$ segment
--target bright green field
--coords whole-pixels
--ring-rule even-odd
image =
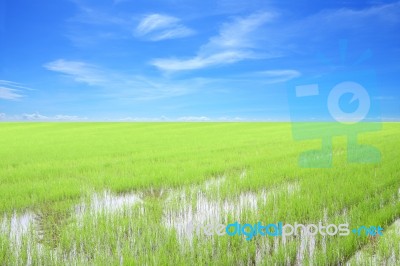
[[[299,168],[297,159],[302,151],[318,148],[322,142],[318,140],[294,142],[290,123],[0,123],[0,211],[3,215],[0,230],[0,265],[62,265],[66,264],[89,265],[187,265],[204,264],[227,265],[287,265],[302,264],[329,265],[343,263],[360,264],[353,255],[359,251],[365,264],[386,263],[395,265],[400,263],[400,238],[394,222],[400,218],[400,123],[384,123],[381,131],[361,134],[358,141],[378,147],[382,155],[382,162],[373,164],[351,164],[347,162],[346,147],[347,139],[342,136],[333,139],[333,167],[323,169]],[[280,221],[287,223],[348,223],[352,226],[380,225],[385,229],[383,237],[374,238],[352,235],[310,239],[306,240],[296,237],[286,239],[257,236],[247,242],[243,236],[232,236],[182,238],[173,226],[168,226],[168,220],[175,224],[190,217],[209,217],[204,212],[215,206],[220,220],[226,223],[239,220],[244,223],[273,223]],[[113,195],[136,195],[141,201],[114,212],[91,210],[88,206],[94,206],[94,199],[106,190]],[[27,213],[35,215],[31,225],[24,234],[11,233],[17,218]],[[84,202],[88,208],[78,214],[75,209]]]

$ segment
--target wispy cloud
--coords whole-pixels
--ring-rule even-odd
[[[244,121],[247,119],[240,117],[234,117],[222,116],[224,117],[220,117],[216,120],[218,121],[227,122],[235,122]]]
[[[301,73],[296,70],[287,69],[283,70],[270,70],[258,72],[255,75],[261,78],[265,78],[265,82],[270,84],[275,83],[280,83],[285,82],[294,78],[301,76]]]
[[[11,121],[84,121],[88,119],[89,118],[79,116],[71,115],[64,115],[60,114],[60,115],[49,116],[38,113],[40,112],[36,112],[34,113],[26,113],[15,115],[7,115],[4,113],[0,113],[0,120]]]
[[[24,114],[22,115],[22,119],[27,120],[48,120],[49,118],[49,117],[42,115],[38,113],[34,113],[30,114]]]
[[[291,69],[272,69],[274,70],[257,71],[255,72],[243,73],[235,75],[228,75],[223,78],[217,79],[213,79],[214,82],[223,82],[233,84],[240,82],[243,82],[255,84],[268,84],[283,83],[290,80],[301,76],[301,72],[297,70]]]
[[[374,6],[359,10],[345,9],[347,8],[332,10],[322,11],[304,18],[286,23],[280,22],[273,27],[261,28],[268,22],[272,21],[279,16],[274,12],[264,12],[256,13],[246,17],[237,18],[221,27],[218,35],[210,38],[208,42],[200,48],[194,56],[186,58],[178,58],[174,57],[153,59],[150,63],[162,71],[173,72],[206,68],[212,66],[230,64],[249,59],[257,59],[277,57],[290,53],[307,50],[316,43],[340,31],[364,31],[370,28],[375,30],[383,25],[398,25],[399,21],[400,2],[396,3]],[[265,34],[269,39],[263,39],[263,45],[265,49],[260,49],[258,40]],[[269,75],[291,75],[296,73],[265,73]],[[262,34],[259,30],[265,30]]]
[[[201,122],[210,121],[211,119],[209,117],[205,116],[183,116],[185,117],[180,117],[177,119],[178,121],[189,122]]]
[[[322,12],[312,17],[319,20],[325,23],[332,23],[332,25],[338,23],[340,27],[345,27],[344,26],[357,28],[365,26],[365,20],[368,20],[372,24],[379,22],[400,23],[400,2],[398,2],[376,5],[363,9],[358,10],[350,9],[339,9],[332,11]],[[354,19],[356,20],[352,23],[348,23]]]
[[[223,51],[205,56],[199,55],[189,59],[157,59],[152,62],[153,65],[162,70],[172,72],[174,71],[191,70],[204,68],[209,66],[218,65],[229,64],[244,60],[245,59],[254,59],[259,58],[253,52],[249,51],[243,51],[229,50],[227,51]]]
[[[106,10],[101,10],[97,7],[93,7],[78,1],[75,2],[78,8],[78,13],[73,17],[69,19],[69,22],[77,22],[86,24],[99,25],[126,25],[126,19],[122,17],[110,12]]]
[[[126,122],[171,122],[175,121],[182,122],[212,122],[216,121],[229,122],[239,121],[243,121],[246,120],[240,117],[229,117],[227,116],[214,119],[207,116],[184,116],[172,118],[164,116],[159,116],[161,117],[127,117],[119,119],[117,119],[117,121]]]
[[[18,100],[24,97],[23,91],[28,90],[32,90],[31,88],[27,87],[22,84],[16,82],[4,80],[0,80],[0,99],[9,100]]]
[[[257,33],[260,27],[266,23],[266,22],[271,21],[276,17],[276,13],[264,12],[259,13],[255,13],[246,17],[236,18],[231,22],[223,24],[220,30],[219,35],[210,38],[209,42],[201,48],[201,53],[213,52],[233,48],[233,49],[252,48],[257,48],[258,45],[256,41],[259,36]]]
[[[63,59],[59,59],[44,65],[48,70],[55,71],[71,78],[77,82],[81,82],[90,86],[98,87],[105,96],[112,98],[119,98],[141,100],[151,100],[179,96],[191,93],[208,82],[206,79],[197,78],[193,79],[175,81],[167,78],[151,78],[144,76],[129,74],[104,68],[91,64],[80,61],[71,61]]]
[[[117,121],[126,122],[159,122],[174,121],[169,118],[165,116],[162,116],[158,117],[126,117],[118,119],[117,120]]]
[[[39,121],[80,121],[87,120],[87,118],[74,115],[59,115],[49,116],[43,115],[38,112],[30,114],[24,114],[11,117],[16,120],[20,120]]]
[[[57,121],[81,121],[89,119],[87,117],[83,117],[74,115],[64,115],[60,114],[62,115],[56,115],[52,118],[51,116],[50,119],[53,119]]]
[[[379,35],[381,31],[391,27],[398,28],[400,21],[400,2],[372,6],[362,9],[354,9],[346,8],[322,10],[318,12],[302,18],[281,23],[278,27],[268,29],[269,41],[266,43],[269,47],[278,48],[288,54],[295,52],[297,53],[305,53],[316,50],[316,45],[326,45],[326,42],[332,41],[332,36],[337,36],[338,39],[345,36],[353,37],[357,37],[358,42],[361,44],[371,36],[375,36]]]
[[[103,84],[107,81],[106,77],[106,73],[96,66],[80,61],[72,61],[61,59],[57,60],[46,64],[43,66],[49,70],[61,73],[72,77],[75,81],[80,82],[86,83],[89,85],[98,85]]]
[[[152,14],[143,18],[141,22],[139,24],[136,29],[138,33],[144,35],[154,31],[167,28],[172,27],[178,23],[179,19],[176,18],[171,16],[156,14]]]
[[[0,99],[11,100],[17,100],[23,97],[23,95],[21,94],[19,94],[18,90],[12,89],[13,88],[2,87],[1,85],[0,90]]]
[[[386,101],[397,100],[397,98],[393,96],[377,96],[373,98],[376,100]]]
[[[194,30],[184,26],[178,18],[171,16],[159,14],[151,14],[144,17],[140,22],[136,28],[135,32],[137,36],[153,41],[159,41],[169,39],[173,39],[186,37],[195,34]]]
[[[257,52],[258,44],[258,36],[257,32],[260,27],[275,17],[274,13],[262,12],[264,13],[256,13],[244,18],[237,18],[231,22],[222,25],[218,35],[209,39],[208,43],[202,46],[194,57],[187,59],[165,58],[156,59],[151,62],[151,64],[164,71],[175,71],[199,69],[215,65],[230,64],[248,59],[255,59],[259,58],[272,57],[273,55],[262,54]]]
[[[72,0],[75,4],[77,8],[76,13],[65,22],[67,22],[66,26],[67,30],[64,34],[73,44],[79,47],[95,46],[107,41],[112,41],[131,38],[131,31],[135,21],[132,18],[132,14],[128,14],[119,8],[116,7],[117,3],[109,2],[105,2],[101,4],[95,2],[91,3],[87,1],[76,0]]]

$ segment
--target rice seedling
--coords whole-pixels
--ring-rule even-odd
[[[382,162],[369,164],[351,164],[346,161],[346,139],[339,137],[333,140],[333,167],[318,169],[298,167],[298,156],[302,150],[317,148],[321,143],[317,141],[293,142],[290,123],[1,123],[0,128],[0,210],[2,214],[0,233],[0,264],[9,265],[130,265],[186,265],[190,264],[241,265],[278,265],[313,264],[317,265],[377,263],[398,264],[400,260],[398,222],[400,215],[400,166],[398,162],[400,146],[400,123],[384,123],[381,131],[362,135],[358,141],[376,146],[382,153]],[[249,241],[247,235],[208,234],[207,224],[228,224],[236,222],[253,225],[257,223],[348,224],[350,230],[361,225],[384,227],[383,236],[349,235],[308,235],[303,233],[285,236],[253,235]]]

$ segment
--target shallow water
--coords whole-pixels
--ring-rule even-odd
[[[21,246],[22,238],[27,235],[34,224],[36,216],[33,212],[27,212],[21,214],[13,213],[10,218],[5,215],[1,224],[1,232],[8,235],[10,240],[17,247]]]
[[[191,240],[193,236],[192,226],[216,223],[226,223],[229,215],[239,220],[243,212],[247,212],[254,213],[259,211],[260,204],[265,204],[268,200],[275,201],[277,196],[281,194],[285,194],[290,196],[297,192],[300,188],[298,183],[290,183],[268,189],[264,189],[257,192],[245,192],[231,198],[223,200],[211,199],[207,196],[207,191],[212,191],[218,194],[220,188],[227,185],[227,181],[225,177],[221,177],[208,180],[202,185],[198,186],[192,186],[189,191],[171,191],[169,196],[166,200],[164,206],[163,224],[168,228],[176,230],[179,240],[187,239]],[[240,178],[245,178],[246,174],[243,170]]]
[[[136,193],[115,194],[107,190],[100,193],[96,193],[91,196],[89,203],[85,202],[85,201],[75,207],[76,214],[81,215],[88,211],[92,215],[100,213],[114,214],[114,213],[123,211],[125,207],[126,209],[134,205],[139,203],[143,203],[143,201]]]
[[[189,229],[189,225],[202,225],[212,223],[227,223],[229,217],[235,219],[239,222],[244,213],[256,213],[267,203],[287,199],[300,191],[300,184],[296,182],[280,184],[270,188],[266,188],[255,192],[244,192],[227,199],[218,196],[219,191],[229,185],[229,179],[222,177],[211,179],[199,185],[195,185],[188,188],[164,190],[153,192],[151,190],[151,195],[155,195],[164,208],[161,222],[167,228],[175,231],[181,244],[188,239],[192,245],[195,232]],[[74,222],[80,224],[88,220],[81,219],[86,215],[95,222],[97,215],[106,215],[106,217],[121,217],[116,215],[125,214],[134,219],[141,218],[134,216],[139,212],[130,212],[135,205],[140,205],[139,210],[144,210],[147,206],[143,204],[147,197],[143,197],[144,192],[117,194],[107,190],[102,192],[93,194],[85,199],[72,210],[72,214],[79,218]],[[14,254],[21,254],[21,244],[24,238],[28,239],[27,250],[28,255],[27,262],[31,261],[32,254],[41,254],[42,247],[37,238],[38,232],[37,220],[41,216],[31,212],[20,214],[13,213],[10,217],[5,216],[1,223],[0,232],[8,236],[14,249]],[[313,258],[318,239],[314,236],[301,233],[299,238],[288,237],[284,238],[259,238],[254,256],[256,264],[262,264],[268,255],[276,253],[281,247],[295,240],[298,247],[295,261],[295,265],[303,265],[305,258]],[[73,262],[78,258],[90,261],[86,256],[79,243],[67,252],[51,250],[52,261],[67,262]],[[353,257],[356,262],[361,262],[364,255],[361,249]],[[326,224],[329,219],[326,209],[321,220]],[[400,219],[394,223],[397,232],[400,236]],[[322,239],[319,248],[326,251],[326,240]],[[388,261],[395,261],[399,258],[394,255]],[[245,171],[240,178],[246,178]],[[135,235],[132,236],[132,243],[134,243]],[[210,241],[204,237],[203,241]],[[119,254],[122,262],[123,257]]]

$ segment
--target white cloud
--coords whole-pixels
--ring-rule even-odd
[[[254,84],[258,82],[262,84],[268,84],[283,83],[287,81],[301,76],[301,72],[291,69],[272,69],[274,70],[269,70],[253,72],[240,74],[228,77],[223,80],[228,81],[233,83],[242,82],[250,82]]]
[[[27,120],[48,120],[49,118],[49,117],[42,115],[37,112],[38,113],[26,114],[22,114],[22,119]]]
[[[176,18],[171,16],[156,14],[152,14],[143,18],[142,20],[137,27],[137,29],[138,33],[143,34],[143,35],[155,30],[168,28],[173,26],[177,24],[180,20]]]
[[[375,96],[377,97],[373,97],[373,99],[382,101],[386,101],[397,100],[397,98],[393,96]]]
[[[87,120],[87,118],[85,117],[76,116],[72,115],[56,115],[52,118],[49,119],[53,119],[57,121],[78,121]]]
[[[258,73],[261,77],[265,77],[266,78],[265,82],[268,83],[278,83],[285,82],[294,78],[301,76],[301,75],[300,71],[287,69],[288,70],[271,70],[259,72]]]
[[[4,87],[0,87],[0,99],[11,100],[17,100],[23,97],[23,95],[18,93],[20,92],[19,91],[15,89]]]
[[[188,59],[164,58],[152,60],[151,64],[164,71],[175,71],[199,69],[215,65],[229,64],[248,59],[254,59],[268,57],[273,57],[272,53],[269,55],[257,53],[258,43],[257,41],[259,37],[257,32],[261,26],[275,17],[275,14],[263,12],[265,13],[257,13],[244,18],[236,18],[233,22],[224,24],[221,28],[218,35],[210,38],[209,42],[200,48],[196,56]]]
[[[75,17],[69,19],[69,22],[77,22],[86,24],[99,25],[115,25],[122,26],[127,23],[126,22],[124,18],[120,17],[117,15],[103,11],[94,7],[90,7],[81,3],[80,2],[77,6],[79,11]]]
[[[185,60],[173,59],[158,59],[153,61],[153,65],[154,65],[160,69],[170,71],[190,70],[203,68],[208,66],[234,63],[245,59],[258,58],[255,54],[249,51],[233,51],[226,51],[213,54],[206,56],[197,56],[193,58]]]
[[[199,69],[217,65],[230,64],[249,59],[278,57],[294,51],[303,51],[311,48],[316,43],[344,30],[349,31],[364,31],[376,31],[383,25],[397,25],[400,21],[400,2],[390,4],[379,5],[360,10],[344,9],[329,10],[320,12],[305,18],[287,23],[282,21],[273,27],[263,28],[266,23],[275,19],[278,15],[273,12],[262,12],[253,14],[247,17],[237,18],[230,22],[222,25],[218,35],[210,38],[208,42],[200,48],[194,56],[187,58],[156,58],[149,63],[163,71],[170,72]],[[264,40],[262,49],[258,45],[260,40]],[[264,53],[259,51],[263,49],[270,52]]]
[[[60,59],[46,64],[43,66],[49,70],[59,72],[73,77],[75,81],[86,83],[90,85],[95,85],[103,83],[106,81],[105,76],[106,73],[102,73],[102,71],[95,66],[79,61],[69,61],[62,59]]]
[[[160,116],[162,117],[127,117],[119,119],[118,120],[118,121],[125,122],[160,122],[171,121],[168,117],[164,116]]]
[[[21,115],[7,116],[5,116],[5,119],[10,120],[15,120],[40,121],[83,121],[88,119],[85,117],[76,116],[72,115],[64,115],[62,114],[53,116],[49,116],[43,115],[38,112],[34,112],[36,113],[25,113]]]
[[[191,29],[181,24],[180,19],[172,16],[157,14],[152,14],[144,17],[136,28],[135,32],[137,36],[153,41],[159,41],[169,39],[173,39],[186,37],[194,34],[195,32]]]
[[[46,64],[43,66],[49,70],[64,74],[69,77],[78,82],[84,83],[91,86],[97,87],[102,90],[104,96],[111,98],[120,98],[125,100],[129,99],[142,100],[150,100],[171,97],[179,96],[191,93],[208,82],[206,79],[196,78],[185,80],[176,81],[165,78],[149,78],[145,76],[141,76],[110,70],[80,61],[71,61],[60,59]]]
[[[4,80],[0,80],[0,86],[7,86],[18,89],[33,91],[33,89],[16,82]]]
[[[155,41],[159,41],[169,39],[174,39],[186,37],[194,34],[194,31],[184,26],[176,26],[176,27],[168,29],[165,30],[153,35],[154,36],[150,36],[150,40]]]
[[[215,121],[230,122],[235,122],[243,121],[247,120],[241,117],[236,117],[222,116],[224,117],[220,117]]]
[[[0,80],[0,99],[9,100],[19,100],[19,99],[24,97],[23,91],[29,90],[33,90],[19,83],[11,81],[5,80]]]
[[[276,17],[276,13],[261,12],[263,13],[256,13],[246,17],[242,18],[237,18],[232,22],[223,24],[218,35],[211,38],[208,43],[201,48],[201,52],[205,53],[228,49],[255,48],[257,47],[256,39],[259,37],[257,33],[259,28],[267,22],[272,20]]]
[[[208,121],[212,120],[208,117],[204,116],[183,116],[185,117],[180,117],[177,119],[178,121],[189,122],[201,122]]]
[[[390,3],[379,5],[372,6],[364,9],[359,10],[347,9],[339,9],[332,12],[322,12],[316,15],[316,19],[321,19],[321,21],[334,24],[338,23],[341,26],[354,27],[365,26],[363,22],[367,19],[373,24],[378,22],[379,20],[391,23],[396,23],[400,22],[400,2],[396,2],[394,3]]]
[[[76,4],[76,13],[66,21],[66,32],[63,34],[76,46],[81,47],[96,46],[106,41],[110,41],[117,40],[132,38],[132,27],[134,27],[134,21],[132,18],[132,14],[122,11],[116,2],[103,3],[99,5],[99,2],[91,1],[71,0]]]
[[[282,23],[278,27],[268,28],[269,41],[265,44],[272,49],[278,49],[287,53],[292,53],[294,52],[303,54],[312,51],[321,50],[315,46],[321,44],[326,48],[328,42],[332,43],[332,39],[338,38],[334,43],[347,35],[349,39],[356,37],[356,39],[361,45],[364,40],[369,41],[370,36],[379,36],[383,37],[383,32],[393,26],[392,33],[398,25],[400,21],[400,2],[387,4],[376,5],[362,9],[353,9],[345,8],[324,10],[306,17],[300,19]]]

